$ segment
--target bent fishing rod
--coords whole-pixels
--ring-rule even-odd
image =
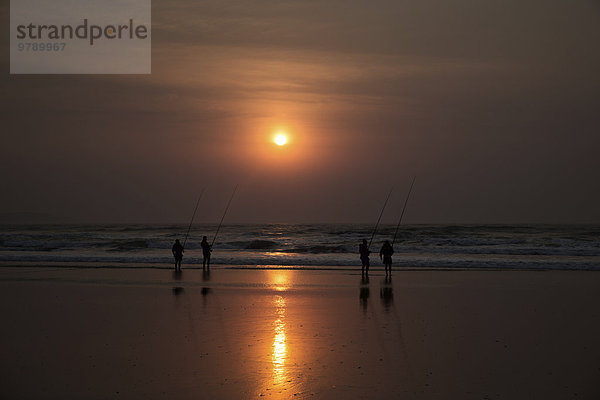
[[[416,179],[416,176],[414,176],[404,204],[400,218],[397,225],[392,243],[392,247],[394,245],[397,235],[403,216],[405,212],[408,201],[413,188],[414,183]]]
[[[210,246],[212,247],[214,244],[216,240],[218,234],[221,227],[226,214],[230,206],[232,200],[237,190],[238,186],[239,185],[236,185],[232,194],[228,202],[224,212],[221,219],[214,237],[212,242]]]
[[[199,203],[202,197],[205,190],[203,187],[199,196],[189,225],[186,233],[185,238],[183,245],[183,247],[184,249],[188,238],[189,233],[195,217]]]
[[[393,190],[393,185],[387,196],[385,201],[374,229],[369,243],[368,248],[370,248],[375,235],[382,216],[387,204]]]

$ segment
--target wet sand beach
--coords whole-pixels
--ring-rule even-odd
[[[569,398],[596,399],[600,397],[600,275],[594,271],[395,271],[391,282],[375,270],[366,281],[355,271],[250,270],[215,268],[208,275],[199,270],[184,270],[180,276],[168,270],[31,268],[0,268],[0,398],[13,399],[244,399],[260,398],[371,399],[391,398],[414,399],[565,399]]]

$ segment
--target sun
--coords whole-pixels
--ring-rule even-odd
[[[275,136],[274,141],[278,146],[282,146],[286,144],[287,142],[287,137],[283,134],[280,133]]]

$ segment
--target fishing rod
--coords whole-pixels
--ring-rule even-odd
[[[397,235],[403,216],[404,215],[407,204],[416,178],[416,176],[414,176],[409,190],[404,204],[400,218],[398,223],[396,229],[392,243],[392,247],[394,245]]]
[[[239,185],[236,185],[232,194],[229,200],[222,217],[212,242],[211,245],[211,249],[214,244],[216,240],[218,234],[224,219],[226,215],[232,200],[237,190],[238,186]]]
[[[198,198],[192,217],[186,233],[185,238],[183,245],[183,247],[184,249],[188,238],[189,233],[194,220],[199,203],[202,197],[205,190],[204,188],[203,188]]]
[[[385,201],[374,229],[370,240],[368,248],[370,248],[375,235],[382,216],[387,204],[391,194],[393,190],[393,185],[388,194]]]

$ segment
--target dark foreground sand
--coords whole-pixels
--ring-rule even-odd
[[[167,270],[0,268],[0,399],[303,399],[600,399],[600,273],[586,272],[397,271],[390,285],[380,273],[372,273],[368,284],[362,284],[360,275],[346,271],[305,271],[213,269],[209,277],[196,270],[187,270],[180,277]]]

